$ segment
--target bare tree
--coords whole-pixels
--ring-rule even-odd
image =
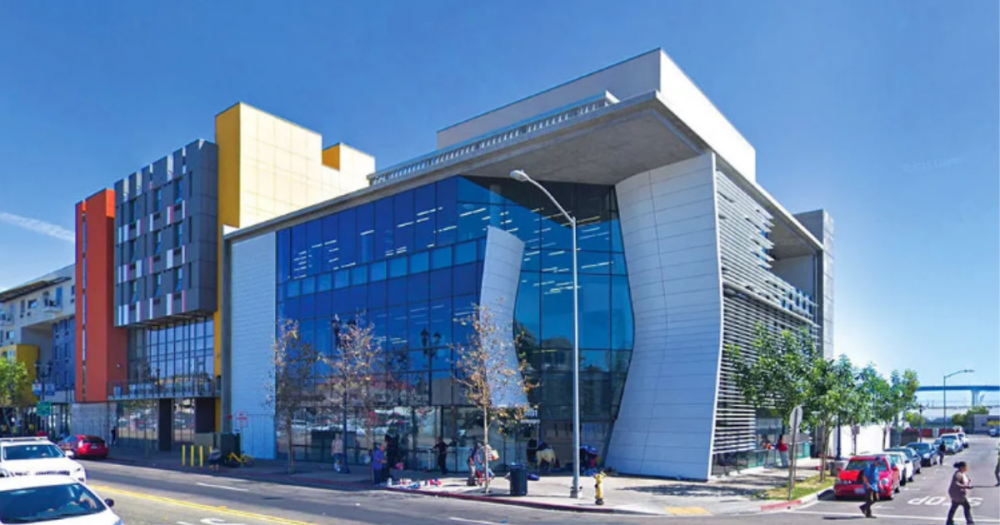
[[[492,424],[497,420],[517,423],[533,410],[527,400],[529,391],[538,386],[525,377],[528,362],[516,352],[516,338],[511,321],[499,316],[504,313],[502,300],[496,306],[474,305],[473,313],[458,321],[472,329],[468,341],[463,344],[456,345],[457,367],[457,381],[463,388],[466,400],[482,414],[485,462],[489,473],[489,432]],[[490,482],[488,474],[485,480],[484,492],[489,493]]]
[[[373,440],[373,428],[376,421],[376,409],[387,403],[389,384],[386,356],[375,342],[374,325],[364,322],[362,317],[358,316],[339,329],[336,345],[331,356],[326,360],[330,368],[327,386],[328,404],[341,408],[345,447],[347,444],[348,422],[353,412],[356,422],[360,423],[364,430],[366,451],[371,452],[375,444]]]
[[[316,365],[321,364],[322,357],[312,344],[301,339],[298,323],[292,320],[282,319],[278,323],[276,336],[272,344],[272,370],[264,386],[266,392],[265,405],[268,409],[273,410],[276,423],[284,429],[288,453],[288,474],[294,473],[293,424],[296,417],[308,409],[317,405],[321,398],[316,383]]]

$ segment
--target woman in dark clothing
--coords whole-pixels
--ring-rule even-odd
[[[967,524],[974,524],[970,504],[967,498],[968,492],[972,487],[971,481],[966,474],[968,470],[968,465],[963,461],[959,461],[954,464],[956,471],[949,487],[949,496],[952,502],[947,517],[947,525],[954,525],[954,514],[958,508],[962,506]]]

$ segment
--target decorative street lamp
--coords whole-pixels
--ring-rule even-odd
[[[580,497],[580,421],[579,376],[580,355],[579,348],[578,284],[577,249],[577,222],[543,186],[529,177],[523,170],[515,170],[510,172],[510,177],[517,181],[531,184],[544,193],[560,212],[570,223],[572,230],[572,266],[573,288],[573,328],[574,332],[573,367],[573,463],[573,479],[570,498],[576,498]]]

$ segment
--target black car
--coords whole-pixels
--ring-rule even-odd
[[[929,443],[918,442],[914,442],[906,445],[906,446],[914,451],[920,459],[921,466],[932,466],[934,458],[938,450]]]

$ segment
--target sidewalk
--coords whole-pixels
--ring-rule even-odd
[[[392,486],[388,490],[452,498],[566,511],[676,516],[740,514],[778,510],[789,507],[787,503],[754,499],[754,495],[761,491],[783,485],[789,475],[785,469],[754,469],[707,482],[680,481],[626,476],[613,476],[606,478],[604,485],[605,506],[597,506],[594,501],[594,479],[589,477],[580,478],[583,487],[581,499],[569,498],[571,475],[563,473],[542,476],[539,481],[528,481],[529,496],[511,497],[509,481],[499,476],[492,481],[490,494],[484,494],[482,487],[466,487],[466,472],[444,476],[418,471],[394,471],[395,477],[411,481],[408,487],[419,483],[419,489]],[[253,479],[286,484],[358,490],[369,490],[375,488],[370,484],[368,467],[360,465],[353,466],[350,474],[336,473],[330,464],[307,462],[296,463],[295,474],[288,475],[286,461],[258,460],[253,468],[223,469],[219,475]],[[140,450],[116,449],[108,461],[147,467],[215,474],[207,469],[181,465],[180,452],[152,452],[147,454]],[[800,459],[796,477],[802,479],[817,475],[818,459]],[[440,485],[426,484],[431,479],[440,481]]]

